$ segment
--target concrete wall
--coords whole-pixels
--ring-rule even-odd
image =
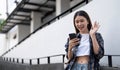
[[[18,43],[18,26],[16,26],[12,28],[6,35],[6,40],[7,46],[7,50],[11,48]],[[16,37],[16,38],[13,37],[17,36]]]
[[[41,21],[41,17],[44,15],[39,12],[32,11],[31,14],[31,19],[32,19],[30,23],[30,31],[31,33],[41,26],[42,25]]]
[[[120,42],[119,44],[120,38],[120,31],[119,33],[120,27],[120,20],[120,8],[119,10],[120,3],[119,5],[120,1],[118,0],[93,0],[88,4],[81,8],[76,10],[76,11],[66,16],[50,25],[45,27],[29,37],[29,38],[16,47],[16,48],[4,56],[4,57],[8,57],[25,58],[34,58],[48,56],[58,54],[63,54],[65,53],[64,48],[65,50],[64,45],[65,43],[69,33],[74,32],[73,21],[72,22],[74,13],[78,10],[83,10],[87,11],[91,18],[93,24],[95,22],[93,21],[98,21],[101,26],[100,27],[99,31],[102,35],[104,39],[105,43],[105,54],[115,54],[119,55],[120,53],[119,49]],[[113,57],[113,66],[120,66],[120,57]],[[105,57],[101,60],[101,64],[103,65],[107,65],[107,57]]]
[[[6,35],[4,34],[0,34],[0,55],[4,54],[2,53],[5,52],[7,48],[6,45]]]
[[[6,35],[6,39],[5,37],[6,43],[8,45],[4,46],[8,48],[5,50],[7,50],[13,47],[20,41],[30,34],[30,26],[28,25],[17,25],[11,29]]]
[[[30,25],[18,25],[18,30],[19,28],[18,33],[18,43],[20,41],[30,34]]]
[[[24,38],[30,34],[30,26],[28,25],[17,25],[11,29],[7,34],[0,34],[0,44],[1,42],[0,47],[0,55],[1,55],[8,50],[13,47],[20,41],[24,39]]]

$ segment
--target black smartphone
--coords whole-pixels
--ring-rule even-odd
[[[76,38],[82,39],[81,38],[81,34],[70,33],[69,36],[70,40]],[[76,45],[76,46],[80,46],[78,45],[80,44]]]
[[[70,33],[69,36],[70,40],[74,38],[76,38],[76,34],[74,33]]]

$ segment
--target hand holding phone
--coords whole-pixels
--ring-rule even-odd
[[[81,39],[81,35],[80,34],[70,33],[69,36],[70,40],[74,39],[75,38]],[[75,45],[78,46],[79,46],[79,44]],[[78,42],[77,40],[76,42]],[[80,41],[80,40],[79,39],[79,41]]]

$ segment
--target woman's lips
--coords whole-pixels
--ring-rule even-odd
[[[79,27],[78,25],[78,29],[82,30],[84,27],[84,25],[80,25]]]

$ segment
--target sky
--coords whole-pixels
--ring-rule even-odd
[[[1,13],[0,18],[6,18],[6,0],[1,0],[0,5],[0,15]]]
[[[0,12],[1,16],[0,14],[0,19],[3,18],[1,19],[6,19],[7,18],[6,13],[6,0],[1,0],[0,5]],[[8,12],[11,13],[14,9],[16,6],[16,4],[14,2],[15,0],[8,0]],[[21,0],[16,0],[18,1],[19,1]]]

